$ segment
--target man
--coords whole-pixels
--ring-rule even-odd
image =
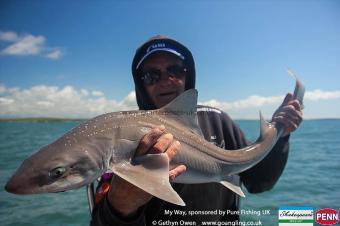
[[[239,196],[217,183],[197,184],[173,184],[174,188],[187,205],[183,207],[174,205],[154,197],[149,194],[114,175],[111,181],[110,189],[94,209],[92,217],[91,225],[156,225],[168,220],[172,222],[193,221],[198,225],[203,221],[235,221],[239,220],[238,214],[217,215],[211,214],[206,215],[202,214],[190,215],[171,215],[165,213],[170,210],[201,210],[205,211],[214,210],[229,210],[234,211],[239,209]],[[144,43],[136,52],[132,65],[132,69],[138,106],[142,110],[159,109],[170,102],[184,91],[195,87],[195,70],[194,61],[191,53],[183,44],[164,36],[156,36]],[[298,101],[293,99],[293,94],[287,94],[286,98],[273,116],[272,121],[285,124],[285,132],[269,154],[259,163],[249,170],[234,176],[235,181],[243,184],[249,192],[254,193],[262,192],[272,188],[282,173],[288,157],[288,144],[289,134],[297,128],[302,120],[302,113]],[[230,119],[228,115],[218,109],[204,106],[197,106],[199,124],[206,140],[210,141],[223,148],[230,150],[241,148],[249,144],[238,126]],[[169,162],[180,150],[180,143],[174,139],[172,135],[167,132],[163,125],[155,128],[141,139],[140,143],[136,150],[136,155],[143,155],[147,153],[166,153],[169,157]],[[171,181],[186,170],[186,166],[182,165],[173,166],[168,173]]]

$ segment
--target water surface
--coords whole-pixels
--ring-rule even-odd
[[[338,209],[340,208],[340,181],[339,177],[340,167],[340,120],[305,120],[299,130],[293,134],[290,139],[291,143],[289,157],[285,171],[276,185],[271,191],[258,194],[246,194],[246,198],[241,199],[241,209],[254,211],[269,210],[271,215],[244,214],[241,220],[260,220],[265,225],[277,225],[277,207],[290,205],[297,206],[311,206],[317,209],[328,207]],[[42,146],[51,142],[80,123],[71,121],[63,122],[50,122],[0,122],[0,225],[4,226],[39,225],[59,226],[63,225],[71,226],[88,225],[90,220],[86,196],[84,188],[63,193],[20,196],[7,193],[3,188],[6,182],[25,158]],[[250,120],[237,121],[249,139],[254,141],[259,133],[259,122]]]

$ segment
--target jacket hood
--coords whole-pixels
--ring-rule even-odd
[[[187,74],[185,86],[185,90],[195,88],[195,69],[194,60],[192,55],[189,49],[182,44],[175,40],[165,36],[158,35],[153,37],[140,46],[136,51],[132,64],[132,73],[135,85],[135,88],[137,103],[140,110],[152,110],[156,108],[147,94],[142,81],[140,71],[140,66],[144,61],[146,59],[155,52],[164,51],[174,54],[183,60],[185,65],[187,68]]]

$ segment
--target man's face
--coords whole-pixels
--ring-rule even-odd
[[[158,74],[158,81],[156,80],[150,84],[144,84],[147,93],[156,107],[160,108],[164,106],[170,102],[183,92],[184,92],[185,88],[186,72],[183,61],[179,58],[172,54],[168,53],[160,52],[162,53],[156,53],[147,58],[143,64],[141,68],[141,77],[148,73],[151,74]]]

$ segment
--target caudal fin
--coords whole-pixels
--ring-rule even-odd
[[[298,100],[301,106],[301,110],[302,109],[304,108],[303,101],[305,90],[305,88],[303,84],[299,79],[293,72],[289,67],[287,70],[288,74],[292,76],[295,79],[296,83],[294,93],[294,98]]]

